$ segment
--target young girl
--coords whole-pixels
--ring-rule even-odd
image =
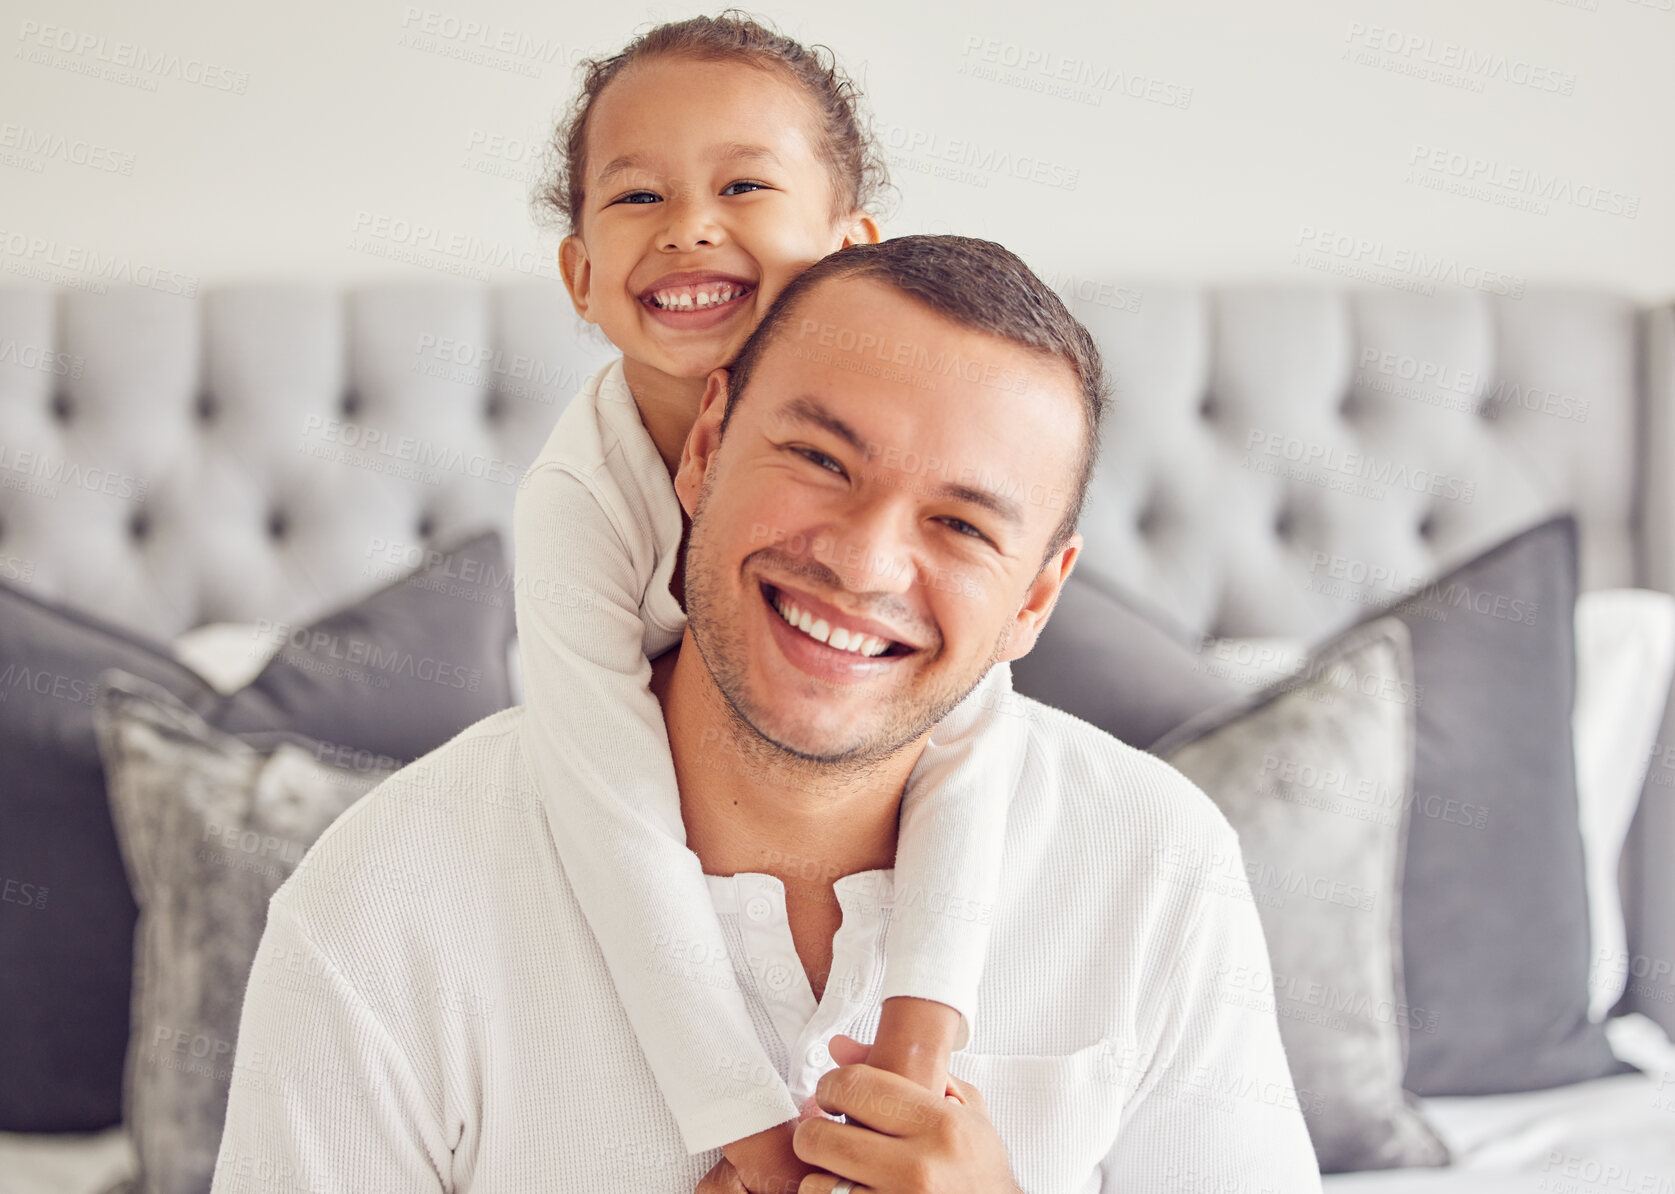
[[[788,281],[817,259],[852,243],[879,239],[867,207],[882,172],[858,116],[852,85],[816,53],[751,21],[730,15],[659,26],[614,56],[587,64],[582,92],[556,143],[563,162],[540,198],[567,224],[560,265],[578,314],[601,327],[623,356],[596,375],[566,410],[522,484],[515,504],[516,614],[523,662],[529,755],[567,877],[600,945],[647,1061],[692,1153],[719,1146],[750,1190],[791,1191],[810,1169],[790,1148],[796,1119],[816,1112],[811,1099],[796,1100],[831,1059],[789,1058],[790,1086],[765,1050],[734,976],[723,929],[684,831],[672,760],[647,661],[679,642],[685,621],[679,600],[684,519],[671,482],[709,372],[729,362]],[[997,713],[1011,686],[1003,663],[938,727],[903,797],[880,1019],[868,1062],[944,1092],[948,1053],[969,1041],[1007,812],[1017,770],[1019,719]],[[831,898],[829,875],[814,861],[765,858],[761,871]],[[772,915],[766,899],[750,916]]]

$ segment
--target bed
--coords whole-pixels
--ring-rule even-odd
[[[1321,584],[1322,566],[1378,560],[1402,578],[1434,574],[1555,511],[1575,515],[1583,590],[1675,590],[1675,311],[1604,292],[1532,289],[1519,298],[1285,287],[1181,288],[1136,284],[1122,306],[1072,302],[1099,340],[1117,390],[1087,515],[1082,573],[1158,606],[1201,641],[1317,640],[1349,624],[1385,597],[1363,567]],[[0,580],[165,643],[203,626],[294,626],[374,591],[387,579],[368,558],[421,558],[429,546],[487,526],[508,533],[516,481],[569,398],[610,348],[576,321],[557,286],[401,285],[342,292],[326,287],[251,285],[213,290],[194,301],[137,288],[98,293],[0,287]],[[1331,1175],[1330,1191],[1675,1190],[1675,990],[1667,964],[1675,952],[1675,767],[1654,753],[1621,865],[1630,977],[1608,1029],[1613,1052],[1641,1070],[1535,1092],[1420,1099],[1420,1106],[1453,1155],[1449,1167]],[[132,1148],[119,1124],[71,1132],[0,1133],[0,1192],[104,1190],[132,1169]],[[1391,465],[1433,478],[1422,487],[1391,480]]]

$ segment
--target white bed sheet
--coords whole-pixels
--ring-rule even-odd
[[[1542,1091],[1506,1095],[1421,1099],[1423,1112],[1453,1153],[1454,1163],[1444,1169],[1413,1169],[1331,1176],[1325,1179],[1326,1194],[1468,1194],[1675,1194],[1675,1047],[1659,1026],[1639,1014],[1609,1020],[1606,1029],[1617,1056],[1647,1071]]]

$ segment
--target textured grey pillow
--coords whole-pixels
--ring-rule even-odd
[[[264,927],[268,901],[326,826],[393,769],[396,760],[319,749],[296,736],[273,732],[236,736],[216,730],[160,686],[115,669],[102,675],[94,704],[94,721],[122,852],[140,912],[135,938],[130,1034],[124,1081],[124,1114],[140,1163],[139,1189],[150,1194],[204,1194],[210,1184],[232,1081],[277,1081],[275,1075],[233,1072],[234,1050],[247,977]]]
[[[1400,946],[1403,853],[1410,800],[1414,692],[1406,628],[1394,618],[1359,627],[1318,649],[1302,673],[1240,702],[1197,718],[1158,743],[1154,749],[1213,798],[1238,833],[1244,871],[1263,924],[1272,970],[1272,987],[1253,974],[1225,973],[1220,998],[1274,1010],[1316,1154],[1324,1172],[1446,1165],[1449,1153],[1402,1088],[1409,1032],[1436,1028],[1423,1008],[1410,1006],[1404,992]]]

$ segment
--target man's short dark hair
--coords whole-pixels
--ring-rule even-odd
[[[856,244],[829,255],[800,274],[783,291],[732,362],[728,396],[721,427],[723,433],[762,356],[791,317],[798,303],[819,285],[834,279],[861,277],[879,280],[956,324],[1031,350],[1069,367],[1079,385],[1084,426],[1083,450],[1068,510],[1053,534],[1046,555],[1050,558],[1073,533],[1080,516],[1098,450],[1100,428],[1107,397],[1100,353],[1089,331],[1071,315],[1060,298],[1014,254],[992,241],[949,235],[909,235],[874,244]]]

